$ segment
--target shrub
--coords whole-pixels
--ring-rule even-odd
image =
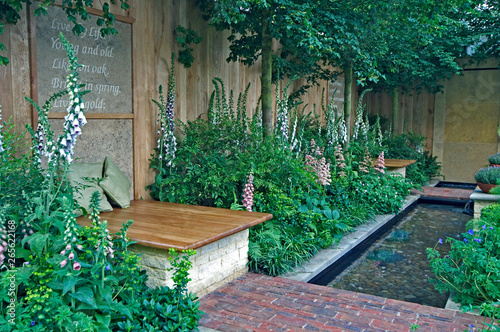
[[[441,175],[441,166],[436,157],[431,155],[428,151],[424,151],[424,142],[426,138],[422,136],[414,134],[410,132],[399,135],[393,135],[384,137],[383,145],[386,152],[384,157],[395,159],[411,159],[416,160],[416,163],[409,165],[406,169],[406,177],[414,183],[418,185],[423,185],[428,182],[430,178]]]
[[[490,155],[488,158],[488,162],[491,164],[500,164],[500,153],[495,153],[497,154]]]
[[[369,206],[373,214],[380,214],[397,213],[403,204],[405,199],[413,185],[403,177],[395,174],[393,175],[371,174],[363,177],[361,181],[352,181],[352,187],[353,191],[358,197],[357,199],[363,202],[368,206]]]
[[[488,184],[497,184],[500,178],[500,167],[497,167],[489,166],[485,168],[481,168],[475,175],[475,180],[478,182]]]
[[[498,282],[500,278],[500,229],[499,225],[500,205],[496,204],[488,208],[479,220],[472,220],[468,226],[477,225],[477,229],[470,229],[462,235],[462,240],[450,238],[445,240],[452,245],[448,255],[442,257],[435,248],[427,248],[427,254],[436,279],[429,279],[440,292],[452,292],[455,301],[459,302],[466,312],[477,307],[484,316],[492,318],[493,322],[500,318],[500,307],[498,301],[500,297],[500,286]],[[487,329],[494,326],[490,323],[483,322]]]

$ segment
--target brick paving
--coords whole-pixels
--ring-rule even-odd
[[[473,190],[474,189],[445,188],[447,187],[435,187],[423,186],[421,190],[414,190],[413,192],[425,197],[434,198],[451,199],[456,200],[469,201],[469,197]]]
[[[474,315],[462,313],[458,311],[437,308],[370,295],[347,291],[280,278],[249,273],[201,298],[201,308],[205,313],[200,322],[201,326],[222,331],[240,332],[247,331],[371,331],[389,331],[400,332],[409,331],[412,324],[418,324],[418,331],[432,332],[459,331],[469,330],[469,324],[476,325]]]
[[[200,309],[206,313],[200,320],[200,326],[219,331],[241,332],[239,331],[342,331],[377,332],[382,331],[401,332],[410,331],[411,324],[418,324],[418,331],[428,332],[469,331],[469,324],[477,325],[475,320],[482,321],[479,317],[466,313],[389,299],[376,296],[315,285],[293,280],[248,273],[201,298]],[[423,196],[468,201],[472,190],[434,187],[422,187],[422,191],[417,192]]]

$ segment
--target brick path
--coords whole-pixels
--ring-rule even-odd
[[[417,322],[420,331],[430,332],[463,331],[471,324],[476,324],[473,315],[451,310],[437,308],[364,294],[305,283],[282,278],[277,278],[249,273],[201,298],[201,308],[205,313],[200,322],[201,326],[222,331],[238,332],[243,331],[382,331],[404,332],[410,330],[410,325]]]
[[[457,200],[469,201],[469,197],[473,190],[471,189],[448,188],[442,187],[427,187],[423,186],[421,191],[414,190],[414,193],[418,193],[425,197],[436,198],[452,199]]]

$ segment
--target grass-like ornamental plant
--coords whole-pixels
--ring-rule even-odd
[[[497,154],[490,155],[488,158],[488,162],[491,164],[500,164],[500,153],[495,153]]]
[[[480,183],[489,184],[497,184],[497,183],[500,179],[500,167],[494,167],[490,166],[485,168],[481,168],[475,175],[475,180]]]

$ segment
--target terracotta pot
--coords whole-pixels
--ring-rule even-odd
[[[481,190],[485,193],[489,193],[489,191],[493,188],[499,186],[496,184],[488,184],[477,182],[477,184]]]
[[[490,166],[493,167],[500,167],[500,164],[496,164],[490,163]]]

